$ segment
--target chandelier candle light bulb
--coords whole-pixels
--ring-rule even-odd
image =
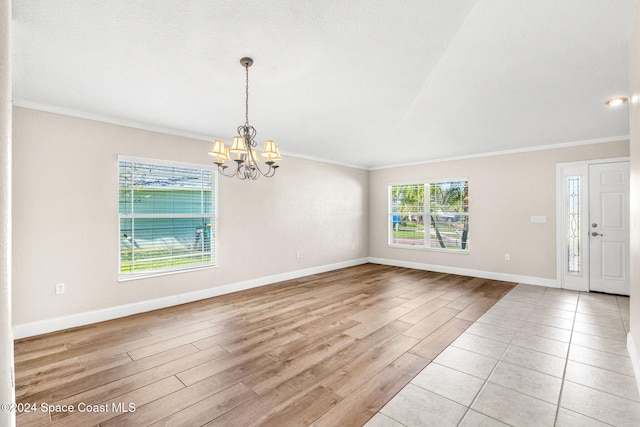
[[[266,140],[261,155],[266,158],[265,163],[269,169],[263,170],[259,167],[259,156],[256,149],[257,143],[255,140],[256,132],[255,128],[249,125],[248,112],[248,98],[249,94],[248,77],[248,69],[253,63],[252,58],[244,57],[240,61],[246,72],[246,91],[245,114],[245,124],[237,128],[238,136],[233,137],[233,142],[230,148],[221,140],[215,140],[208,154],[216,157],[214,162],[218,167],[219,174],[228,177],[236,177],[242,180],[250,179],[255,181],[259,176],[270,177],[274,176],[278,166],[274,163],[282,158],[277,145],[274,140]],[[230,153],[236,154],[235,162],[236,166],[227,171],[229,167],[224,163],[231,160]]]

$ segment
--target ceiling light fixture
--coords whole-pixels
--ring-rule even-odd
[[[245,67],[246,77],[245,124],[238,127],[237,132],[239,136],[234,136],[232,146],[228,148],[222,140],[215,140],[209,154],[215,157],[214,164],[218,165],[218,172],[222,175],[228,177],[236,177],[242,180],[250,179],[255,180],[261,176],[268,178],[274,176],[276,171],[279,166],[274,163],[281,158],[279,149],[273,140],[266,140],[261,155],[266,158],[265,164],[269,168],[263,171],[258,164],[259,158],[256,148],[257,144],[255,140],[256,132],[254,127],[250,126],[248,116],[249,84],[248,69],[253,63],[252,58],[244,57],[240,60],[240,64]],[[224,164],[228,160],[232,160],[237,164],[228,171],[229,167]],[[234,159],[231,158],[231,152],[235,155]]]
[[[618,97],[607,100],[605,103],[608,106],[613,107],[621,105],[627,102],[629,100],[625,97]]]

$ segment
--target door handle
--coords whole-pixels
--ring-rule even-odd
[[[595,237],[598,236],[603,236],[603,234],[599,233],[598,233],[594,231],[594,232],[591,233],[591,235]]]

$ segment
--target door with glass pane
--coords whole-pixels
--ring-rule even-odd
[[[588,223],[587,208],[585,190],[588,186],[588,172],[587,165],[582,163],[578,164],[570,164],[558,165],[557,209],[558,225],[557,231],[558,279],[562,288],[581,291],[588,291],[589,287],[589,276],[588,248],[582,243],[587,241]]]
[[[629,293],[629,162],[623,159],[608,160],[559,164],[557,168],[557,202],[557,227],[558,279],[562,288],[583,291],[595,291],[625,295]]]

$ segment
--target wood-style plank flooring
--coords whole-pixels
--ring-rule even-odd
[[[20,340],[15,343],[17,402],[35,407],[36,411],[17,414],[18,426],[58,425],[63,426],[249,426],[253,425],[292,426],[335,426],[362,425],[467,328],[516,284],[504,282],[371,264],[366,264],[92,325]]]

